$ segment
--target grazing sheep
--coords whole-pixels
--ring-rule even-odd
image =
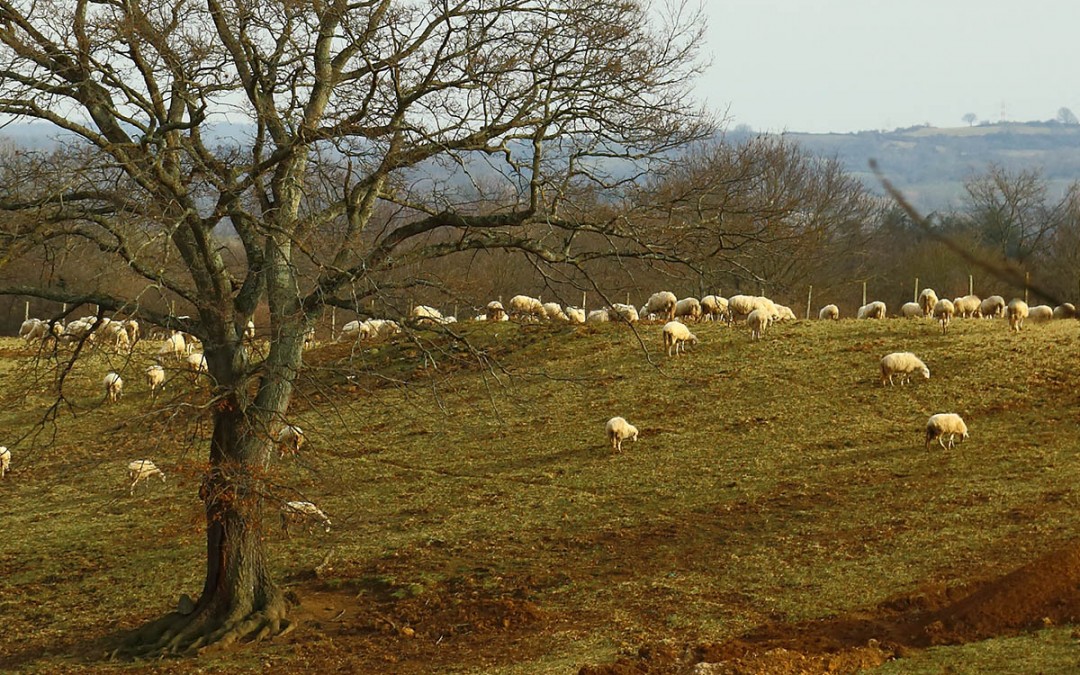
[[[1021,330],[1024,320],[1028,317],[1029,309],[1027,303],[1019,299],[1014,299],[1008,303],[1006,310],[1006,315],[1009,322],[1010,330],[1017,332]]]
[[[649,297],[644,308],[642,315],[648,315],[655,314],[669,321],[674,320],[678,299],[673,293],[666,291],[661,291],[653,294]]]
[[[941,324],[943,335],[947,334],[947,328],[955,313],[955,309],[953,304],[949,299],[942,298],[937,301],[933,308],[933,316]]]
[[[775,305],[776,310],[770,317],[772,322],[795,321],[798,319],[797,318],[794,312],[790,307],[782,305]]]
[[[330,533],[331,522],[327,515],[313,503],[304,501],[290,501],[283,504],[281,511],[281,520],[283,529],[288,536],[290,523],[304,523],[306,528],[315,522],[321,523],[325,532]]]
[[[840,314],[838,307],[834,304],[830,304],[821,308],[819,312],[819,319],[824,320],[839,320]]]
[[[123,381],[121,377],[118,373],[110,371],[104,378],[103,382],[106,398],[111,403],[115,403],[122,397]]]
[[[702,318],[706,320],[722,320],[726,322],[730,320],[728,299],[715,295],[706,295],[701,299],[700,303],[702,311]]]
[[[760,340],[769,324],[770,320],[770,315],[763,309],[759,308],[754,310],[747,316],[747,324],[751,330],[751,340]]]
[[[424,305],[419,305],[412,308],[410,316],[416,320],[418,324],[438,323],[442,323],[444,318],[442,313],[438,310],[432,307]]]
[[[930,372],[927,366],[914,354],[910,352],[896,352],[885,355],[880,361],[881,381],[882,386],[894,384],[893,376],[898,375],[901,386],[906,384],[913,372],[920,372],[925,379],[930,379]]]
[[[634,426],[630,424],[623,418],[618,416],[610,419],[606,425],[606,434],[613,451],[617,452],[621,451],[623,441],[629,439],[635,443],[638,438],[638,429]]]
[[[181,361],[186,353],[186,342],[182,333],[176,332],[165,339],[158,351],[158,357],[165,357],[172,355],[176,361]]]
[[[134,460],[128,464],[128,477],[131,482],[129,494],[133,495],[135,487],[139,482],[148,480],[151,476],[159,475],[163,483],[166,479],[165,474],[149,459]]]
[[[880,301],[874,301],[859,308],[857,315],[857,319],[875,319],[880,320],[886,318],[886,314],[887,308],[885,303]]]
[[[902,305],[900,309],[900,316],[904,318],[920,318],[924,316],[921,306],[916,302],[909,302]]]
[[[279,449],[279,458],[283,458],[287,452],[294,455],[298,454],[306,439],[304,432],[300,427],[293,425],[285,425],[279,432],[277,438],[277,442]]]
[[[733,321],[741,318],[745,319],[752,311],[758,307],[758,302],[754,296],[740,295],[731,296],[728,300],[728,306],[729,312]]]
[[[19,330],[19,337],[29,342],[35,339],[43,339],[48,333],[48,324],[40,319],[34,318],[30,318],[22,323]]]
[[[184,363],[186,369],[192,373],[194,378],[196,378],[201,374],[208,373],[208,365],[204,354],[200,352],[189,354]]]
[[[569,322],[570,319],[559,304],[555,302],[549,302],[542,305],[545,315],[549,321]]]
[[[150,389],[152,398],[156,398],[159,389],[163,390],[165,379],[165,372],[162,366],[158,365],[152,365],[147,367],[145,371],[147,384]]]
[[[700,303],[696,298],[688,297],[677,301],[675,308],[675,318],[688,319],[695,321],[699,321],[702,314],[702,309]]]
[[[141,330],[139,322],[135,319],[128,319],[122,322],[122,326],[127,334],[129,342],[132,346],[141,338]]]
[[[963,441],[969,438],[968,429],[963,419],[955,413],[940,413],[933,415],[929,418],[926,427],[925,446],[928,450],[932,441],[936,439],[944,450],[954,448],[955,438],[959,435]],[[948,434],[948,446],[943,440]]]
[[[685,325],[678,321],[670,321],[662,328],[663,344],[667,349],[668,357],[672,356],[673,347],[676,356],[681,352],[686,353],[686,343],[689,342],[696,345],[698,340],[694,334],[693,335]]]
[[[593,323],[604,323],[610,321],[610,312],[606,309],[598,309],[589,311],[586,317],[586,323],[592,324]]]
[[[545,315],[543,304],[539,299],[524,295],[516,295],[510,299],[508,306],[509,317],[520,320],[534,321],[543,319]]]
[[[631,305],[622,303],[613,303],[609,311],[609,317],[611,321],[619,321],[631,323],[636,323],[639,319],[639,315],[637,309]]]
[[[976,295],[966,295],[953,301],[956,315],[963,318],[976,318],[980,315],[981,299]]]
[[[11,453],[9,449],[4,446],[0,446],[0,478],[2,478],[10,471]]]
[[[564,309],[570,323],[579,325],[586,323],[587,316],[585,310],[581,308],[571,307],[569,306]]]
[[[930,316],[939,299],[935,291],[930,288],[924,288],[920,293],[918,297],[918,302],[923,312],[923,316]]]
[[[979,313],[984,318],[1000,318],[1004,315],[1006,304],[1002,296],[993,295],[981,301]]]
[[[386,340],[402,331],[399,324],[393,320],[381,319],[368,319],[360,324],[357,333],[357,340]]]
[[[1038,305],[1030,308],[1029,307],[1028,318],[1031,322],[1039,323],[1051,321],[1054,317],[1053,309],[1047,305]]]
[[[486,320],[491,321],[502,321],[506,319],[507,315],[501,302],[497,301],[490,301],[485,308],[485,312]]]
[[[1060,319],[1075,318],[1077,315],[1076,307],[1071,303],[1065,303],[1054,308],[1053,315],[1055,319]]]

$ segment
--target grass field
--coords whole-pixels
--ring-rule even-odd
[[[0,483],[0,618],[0,672],[146,672],[573,673],[586,664],[652,664],[650,672],[681,672],[696,660],[717,660],[735,637],[749,645],[768,626],[764,662],[741,655],[741,672],[812,672],[827,649],[771,639],[848,617],[883,618],[930,598],[953,599],[1070,541],[1080,532],[1079,322],[1050,322],[1011,335],[1002,321],[959,320],[945,337],[932,322],[895,320],[778,324],[757,344],[743,327],[694,326],[701,343],[688,356],[670,359],[659,352],[660,328],[475,325],[462,327],[484,362],[431,334],[359,351],[332,344],[314,349],[293,410],[309,441],[301,455],[272,465],[282,496],[310,498],[330,514],[334,528],[284,536],[275,523],[267,532],[282,583],[294,593],[301,627],[281,641],[183,660],[111,663],[103,658],[124,632],[174,607],[180,594],[198,595],[204,564],[199,478],[209,432],[206,387],[172,372],[165,395],[152,403],[141,376],[153,347],[139,348],[130,360],[98,354],[82,359],[70,376],[56,422],[34,428],[53,401],[51,369],[14,338],[0,340],[1,438],[13,451],[13,472]],[[1080,661],[1072,628],[1055,627],[951,645],[896,644],[867,655],[844,643],[853,657],[835,667],[839,673],[893,658],[880,672],[1047,672],[1075,672]],[[880,387],[876,362],[886,352],[919,353],[933,374],[906,387]],[[951,450],[922,447],[925,419],[935,412],[958,412],[967,420],[972,438]],[[604,422],[617,414],[639,427],[641,439],[613,455],[604,438]],[[127,494],[126,463],[151,457],[169,476]],[[102,406],[101,377],[113,367],[128,381],[120,404]]]

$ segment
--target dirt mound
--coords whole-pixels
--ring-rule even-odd
[[[961,644],[1055,624],[1080,622],[1080,538],[1004,576],[985,583],[947,588],[941,584],[930,584],[916,592],[889,599],[869,611],[857,612],[829,619],[796,623],[771,623],[759,627],[736,639],[679,650],[672,648],[642,648],[636,657],[622,657],[612,664],[582,667],[579,675],[663,675],[687,673],[738,675],[817,673],[854,673],[902,656],[909,650],[944,644]]]

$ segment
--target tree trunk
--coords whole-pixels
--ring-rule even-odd
[[[210,449],[210,469],[199,492],[206,509],[207,564],[203,592],[193,608],[182,606],[132,634],[118,652],[126,655],[139,656],[186,653],[212,646],[226,646],[238,640],[256,640],[290,631],[285,598],[269,573],[264,533],[267,486],[265,479],[270,453],[270,423],[284,414],[291,396],[291,381],[283,382],[269,374],[264,377],[254,404],[241,398],[244,386],[233,386],[215,407],[213,433]]]

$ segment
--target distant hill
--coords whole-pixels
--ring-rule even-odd
[[[983,173],[992,162],[1013,170],[1038,168],[1056,196],[1074,181],[1080,180],[1080,125],[1068,125],[1052,122],[1002,123],[954,128],[921,126],[891,131],[866,131],[844,134],[785,133],[784,137],[798,141],[805,148],[817,154],[837,157],[852,173],[861,177],[871,189],[881,193],[881,186],[869,170],[868,162],[873,157],[885,173],[921,209],[926,211],[945,210],[959,205],[963,195],[963,183],[970,175]]]

